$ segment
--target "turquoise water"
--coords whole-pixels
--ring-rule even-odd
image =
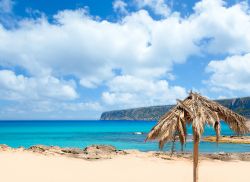
[[[74,121],[69,121],[0,121],[0,144],[6,144],[12,147],[20,147],[18,146],[28,147],[39,144],[66,147],[73,147],[82,148],[94,144],[108,144],[116,146],[119,149],[137,149],[143,151],[158,150],[158,142],[144,142],[147,132],[157,123],[154,121],[100,121],[99,120],[93,121]],[[200,142],[200,152],[250,152],[250,145],[246,144],[219,144],[217,148],[216,143]],[[222,135],[231,135],[234,133],[224,124],[222,124]],[[215,135],[214,130],[210,127],[206,127],[205,135]],[[185,151],[192,151],[192,142],[191,138],[186,145]],[[171,150],[171,144],[167,144],[163,150]],[[180,149],[179,142],[176,145],[176,150]],[[144,132],[140,135],[136,134],[133,132]],[[192,132],[190,127],[188,130],[190,136]]]

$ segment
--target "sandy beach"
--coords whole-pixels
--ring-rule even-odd
[[[159,181],[192,182],[192,161],[187,159],[166,160],[141,153],[140,154],[136,153],[127,155],[118,155],[108,159],[94,160],[90,161],[58,155],[46,155],[24,150],[8,151],[0,151],[0,161],[1,181],[8,182],[35,182],[69,182],[67,181],[81,182],[85,181],[92,182],[98,182],[102,181],[113,182],[146,182]],[[220,181],[233,182],[240,182],[249,181],[250,177],[249,168],[250,170],[250,162],[244,161],[223,161],[206,159],[200,161],[200,182],[216,182]]]

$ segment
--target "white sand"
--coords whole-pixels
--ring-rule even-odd
[[[113,159],[92,161],[87,161],[80,159],[69,158],[60,156],[46,156],[25,151],[9,152],[0,152],[0,181],[3,182],[86,182],[156,182],[173,182],[192,182],[192,162],[184,160],[180,160],[172,161],[154,158],[130,156],[118,156]],[[200,182],[246,182],[250,181],[250,162],[235,161],[233,162],[211,161],[202,161],[200,165]]]

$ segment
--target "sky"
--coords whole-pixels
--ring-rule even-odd
[[[200,93],[211,99],[218,99],[250,96],[250,14],[249,1],[237,0],[224,1],[220,0],[106,0],[95,1],[89,0],[0,0],[0,119],[98,119],[103,111],[158,105],[173,104],[179,99],[185,98],[190,90]]]

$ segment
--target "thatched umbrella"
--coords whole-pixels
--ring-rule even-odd
[[[198,181],[198,147],[201,136],[203,134],[204,128],[206,124],[211,125],[214,127],[216,134],[216,139],[218,143],[220,132],[220,121],[222,120],[226,122],[233,131],[237,133],[237,135],[245,134],[249,132],[249,128],[247,126],[247,119],[244,117],[217,103],[206,98],[196,93],[191,92],[187,98],[182,101],[177,100],[177,105],[171,109],[171,110],[161,117],[156,126],[155,125],[148,135],[146,140],[152,140],[156,139],[159,140],[159,147],[162,149],[165,143],[171,140],[175,140],[175,136],[178,135],[180,142],[182,146],[186,143],[187,133],[187,125],[192,125],[194,146],[193,149],[193,181],[196,182]]]

